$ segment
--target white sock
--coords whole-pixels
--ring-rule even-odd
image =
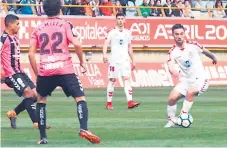
[[[170,120],[174,120],[176,118],[177,104],[176,104],[172,106],[168,105],[167,107],[167,111],[168,119]]]
[[[131,80],[130,79],[123,81],[125,82],[124,89],[126,95],[127,101],[133,100],[132,99],[132,91]]]
[[[114,91],[114,82],[110,81],[109,81],[107,88],[107,102],[112,102],[112,99]]]
[[[193,102],[190,102],[186,100],[184,100],[183,105],[181,112],[184,113],[188,113],[190,110],[193,104]]]

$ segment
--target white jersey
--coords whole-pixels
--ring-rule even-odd
[[[173,47],[169,52],[169,61],[171,61],[174,63],[178,64],[181,70],[182,78],[187,80],[191,80],[193,81],[199,78],[202,79],[207,79],[207,75],[205,70],[204,69],[200,56],[200,52],[201,54],[203,51],[203,47],[197,43],[195,42],[188,42],[188,40],[185,44],[185,48],[180,48],[176,46]]]
[[[130,59],[128,51],[129,51],[129,46],[128,46],[131,42],[131,32],[127,29],[123,29],[121,32],[119,29],[115,28],[116,29],[111,30],[108,34],[107,38],[110,39],[110,46],[111,52],[110,63],[124,63],[125,61],[129,61]]]

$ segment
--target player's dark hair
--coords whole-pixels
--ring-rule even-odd
[[[121,16],[125,17],[125,14],[121,12],[119,12],[116,14],[116,18],[119,18],[117,17]]]
[[[5,26],[8,27],[10,23],[12,23],[16,21],[17,20],[19,20],[19,17],[15,15],[12,14],[8,14],[5,18]]]
[[[181,29],[185,30],[184,26],[181,24],[175,24],[174,26],[173,24],[172,31],[173,32],[175,32],[173,31],[177,29]]]
[[[59,14],[62,7],[62,3],[61,0],[44,0],[43,5],[44,12],[45,12],[47,16],[51,17],[53,16],[57,16]]]

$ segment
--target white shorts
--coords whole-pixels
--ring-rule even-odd
[[[188,81],[186,80],[182,81],[175,86],[174,89],[181,93],[182,95],[186,96],[187,92],[188,89],[192,88],[196,88],[198,91],[198,96],[202,94],[207,90],[209,86],[209,82],[208,79],[196,79],[196,81],[192,82],[193,81]]]
[[[119,76],[124,77],[122,76],[129,77],[131,76],[131,67],[130,62],[125,62],[123,63],[109,63],[108,70],[108,78],[118,78]]]

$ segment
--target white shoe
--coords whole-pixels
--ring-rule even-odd
[[[165,126],[163,127],[166,128],[176,127],[174,122],[170,120],[169,120]]]
[[[173,118],[171,120],[176,126],[177,124],[177,117]]]
[[[163,127],[166,128],[176,127],[177,122],[177,118],[172,118],[174,119],[169,120],[165,126]]]

